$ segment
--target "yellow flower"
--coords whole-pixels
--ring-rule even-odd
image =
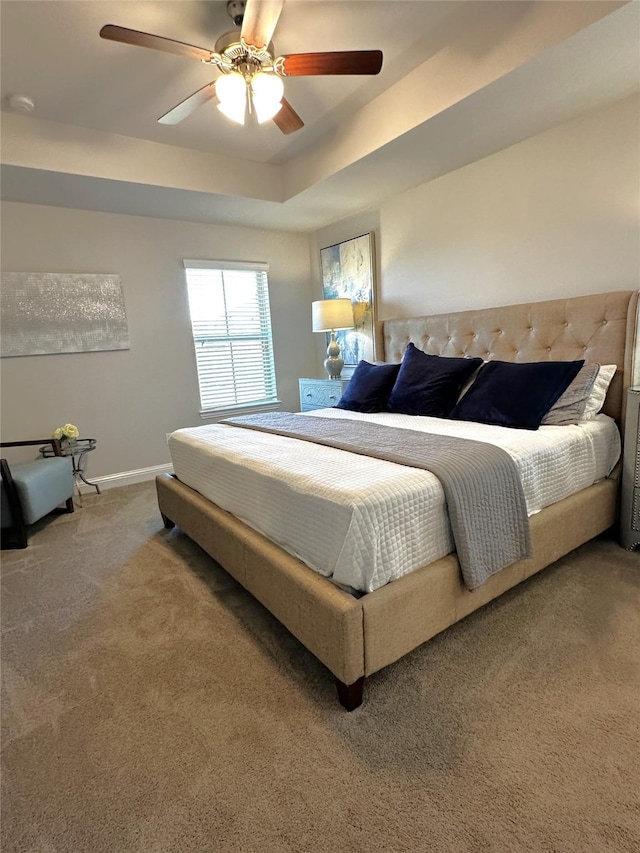
[[[77,439],[80,434],[78,428],[73,424],[68,423],[63,426],[57,428],[53,431],[52,436],[54,439],[64,441],[65,439],[70,440]]]

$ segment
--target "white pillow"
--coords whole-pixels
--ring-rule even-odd
[[[582,421],[594,419],[603,407],[609,386],[617,369],[617,365],[603,365],[601,366],[586,404],[584,413],[581,419]]]

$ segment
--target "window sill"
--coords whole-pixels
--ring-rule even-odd
[[[207,410],[200,410],[201,419],[209,421],[218,421],[225,418],[247,414],[279,410],[282,404],[280,400],[276,400],[265,404],[251,404],[223,409]]]

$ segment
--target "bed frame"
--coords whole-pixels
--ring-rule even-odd
[[[478,608],[615,524],[619,489],[619,464],[610,477],[545,509],[531,518],[533,557],[517,562],[494,575],[479,589],[470,593],[463,584],[456,554],[451,554],[359,598],[352,597],[267,539],[172,476],[163,474],[156,479],[159,506],[166,528],[177,525],[253,595],[335,675],[340,703],[349,711],[361,705],[365,678],[395,661]],[[624,291],[542,302],[383,322],[381,326],[385,361],[398,361],[410,341],[425,352],[447,356],[472,356],[510,361],[567,360],[583,358],[589,362],[616,363],[619,368],[608,392],[604,411],[623,425],[626,393],[639,362],[634,347],[638,323],[638,291]]]

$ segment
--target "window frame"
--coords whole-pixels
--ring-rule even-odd
[[[184,272],[191,337],[194,349],[195,369],[200,406],[199,411],[202,420],[215,420],[235,414],[243,414],[277,410],[281,405],[277,390],[277,379],[273,341],[268,274],[269,264],[261,262],[213,260],[183,259]],[[262,401],[254,400],[245,403],[237,402],[230,405],[207,405],[203,397],[202,385],[203,373],[199,362],[198,349],[199,338],[194,327],[194,319],[191,308],[189,277],[189,270],[202,271],[210,270],[222,275],[222,293],[225,287],[224,272],[242,272],[264,274],[264,284],[256,277],[257,298],[259,303],[263,303],[260,309],[260,323],[263,329],[259,335],[211,335],[208,340],[226,342],[259,340],[268,347],[266,356],[271,368],[262,372],[265,384],[273,387],[273,395]],[[237,396],[236,380],[234,375],[234,388]],[[227,311],[225,318],[230,317]]]

